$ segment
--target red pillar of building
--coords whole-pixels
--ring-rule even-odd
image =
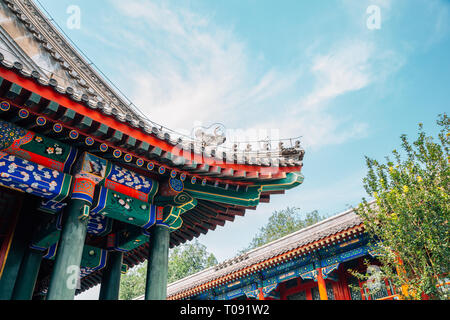
[[[317,269],[318,273],[317,278],[319,293],[321,301],[322,300],[328,300],[327,292],[326,289],[326,285],[325,281],[323,277],[321,268],[319,268]]]
[[[258,300],[265,300],[264,294],[263,292],[263,288],[261,287],[257,289],[259,290],[259,292],[258,296]]]

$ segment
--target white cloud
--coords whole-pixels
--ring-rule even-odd
[[[349,115],[345,116],[339,115],[339,111],[334,103],[335,99],[346,94],[360,90],[376,83],[380,83],[399,69],[404,63],[404,57],[391,50],[383,50],[377,47],[375,42],[363,41],[355,37],[354,39],[338,42],[333,45],[325,53],[317,53],[318,49],[314,50],[309,58],[311,62],[309,79],[312,83],[312,90],[306,96],[302,96],[283,113],[281,118],[268,120],[264,125],[270,127],[278,126],[283,129],[283,133],[289,136],[301,135],[304,146],[311,148],[318,148],[328,145],[337,145],[356,138],[362,138],[367,135],[369,126],[366,122],[356,121]]]
[[[305,99],[302,104],[307,108],[319,106],[322,103],[348,92],[358,90],[368,85],[372,80],[370,59],[373,55],[374,50],[373,44],[357,41],[352,43],[344,43],[327,55],[319,55],[314,58],[311,70],[316,80],[316,87]]]
[[[232,27],[215,25],[211,17],[172,4],[139,0],[124,1],[112,0],[117,9],[131,21],[128,30],[119,29],[116,33],[120,39],[141,52],[143,60],[123,62],[123,75],[128,77],[130,85],[129,93],[133,101],[150,119],[175,130],[186,132],[197,122],[209,123],[223,122],[231,129],[245,129],[249,128],[278,129],[282,137],[302,135],[305,145],[316,148],[331,144],[340,144],[357,137],[363,137],[367,131],[367,124],[338,116],[332,102],[335,98],[364,88],[390,74],[401,65],[401,59],[392,51],[383,52],[370,41],[360,41],[358,36],[346,41],[337,40],[325,50],[323,44],[307,49],[306,60],[293,57],[293,61],[302,61],[287,71],[278,67],[266,68],[259,65],[244,41],[237,36]],[[303,83],[313,86],[311,91],[305,95]]]
[[[141,48],[145,54],[148,64],[139,68],[124,66],[135,85],[131,94],[135,103],[154,120],[174,129],[180,129],[187,126],[192,126],[195,121],[217,121],[223,119],[245,100],[258,101],[271,95],[280,85],[274,71],[269,71],[261,76],[261,80],[251,74],[245,44],[234,35],[231,29],[218,27],[205,16],[201,16],[182,8],[175,8],[151,2],[134,0],[130,2],[115,1],[116,6],[126,15],[142,25],[152,37],[147,34],[137,35],[131,31],[121,31],[121,37]]]

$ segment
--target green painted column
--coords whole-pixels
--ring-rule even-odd
[[[31,300],[38,275],[40,267],[43,257],[43,252],[37,251],[29,248],[26,252],[21,264],[20,268],[14,288],[12,296],[12,300]]]
[[[36,204],[34,201],[30,201],[30,199],[23,200],[20,198],[16,201],[20,201],[18,210],[20,210],[13,237],[7,258],[0,280],[0,300],[11,300],[15,284],[23,258],[29,244],[32,224],[30,218],[34,212],[33,211]]]
[[[64,213],[64,221],[56,255],[47,295],[47,300],[73,300],[79,279],[80,267],[87,229],[87,223],[88,219],[81,218],[86,215],[86,210],[89,211],[90,203],[84,200],[76,199],[71,199]]]
[[[107,259],[107,264],[103,271],[99,300],[119,300],[120,279],[121,275],[121,270],[123,258],[123,253],[118,251],[109,251]]]
[[[149,250],[148,265],[146,283],[145,300],[166,300],[167,296],[168,259],[169,249],[170,231],[168,227],[161,225],[155,225],[150,229]]]
[[[81,155],[74,167],[73,182],[71,193],[71,197],[64,211],[64,219],[61,233],[47,295],[47,300],[73,300],[80,280],[80,267],[85,240],[87,231],[87,226],[90,210],[93,200],[96,185],[103,179],[107,164],[106,160],[100,158],[86,152]],[[100,172],[92,172],[91,163],[95,163],[99,166]]]
[[[26,243],[23,238],[24,237],[17,234],[15,234],[9,252],[3,272],[0,281],[0,300],[11,300],[14,287],[26,247]]]

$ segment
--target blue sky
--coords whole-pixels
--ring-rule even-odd
[[[266,222],[273,210],[295,205],[305,212],[317,209],[321,214],[328,215],[344,211],[351,205],[356,205],[365,194],[361,183],[366,172],[364,155],[381,160],[400,144],[399,136],[404,133],[414,137],[419,121],[430,134],[434,131],[437,114],[449,111],[450,81],[450,2],[442,0],[396,0],[262,1],[182,1],[107,0],[101,1],[39,0],[56,21],[77,45],[152,120],[179,131],[190,130],[195,124],[221,122],[230,130],[247,130],[248,136],[266,130],[276,130],[281,137],[301,136],[306,152],[303,171],[305,183],[282,196],[273,196],[270,204],[261,204],[258,208],[199,239],[220,261],[231,257],[248,244],[252,237]],[[67,28],[67,9],[71,4],[80,7],[81,20],[80,29]],[[380,10],[380,29],[369,29],[367,7],[375,4]]]

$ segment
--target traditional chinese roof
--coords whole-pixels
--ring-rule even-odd
[[[319,248],[341,242],[360,233],[364,230],[360,217],[356,214],[354,210],[349,210],[342,213],[305,228],[243,254],[197,273],[172,283],[168,287],[168,299],[179,299],[195,295],[215,287],[221,286],[230,282],[289,260],[303,255],[307,255]]]
[[[203,148],[195,139],[183,135],[150,121],[115,91],[70,44],[30,0],[7,0],[0,4],[0,13],[3,20],[0,30],[0,59],[2,87],[11,102],[20,101],[31,109],[33,115],[44,114],[51,120],[57,120],[67,129],[80,129],[81,134],[86,133],[98,143],[104,143],[114,150],[120,150],[122,156],[129,155],[130,162],[140,161],[140,168],[146,165],[167,166],[172,170],[182,171],[214,183],[218,181],[225,184],[232,181],[236,184],[244,184],[249,181],[279,179],[285,177],[287,172],[297,172],[301,170],[304,151],[298,147],[280,148],[258,151],[239,151],[219,146],[215,148]]]

